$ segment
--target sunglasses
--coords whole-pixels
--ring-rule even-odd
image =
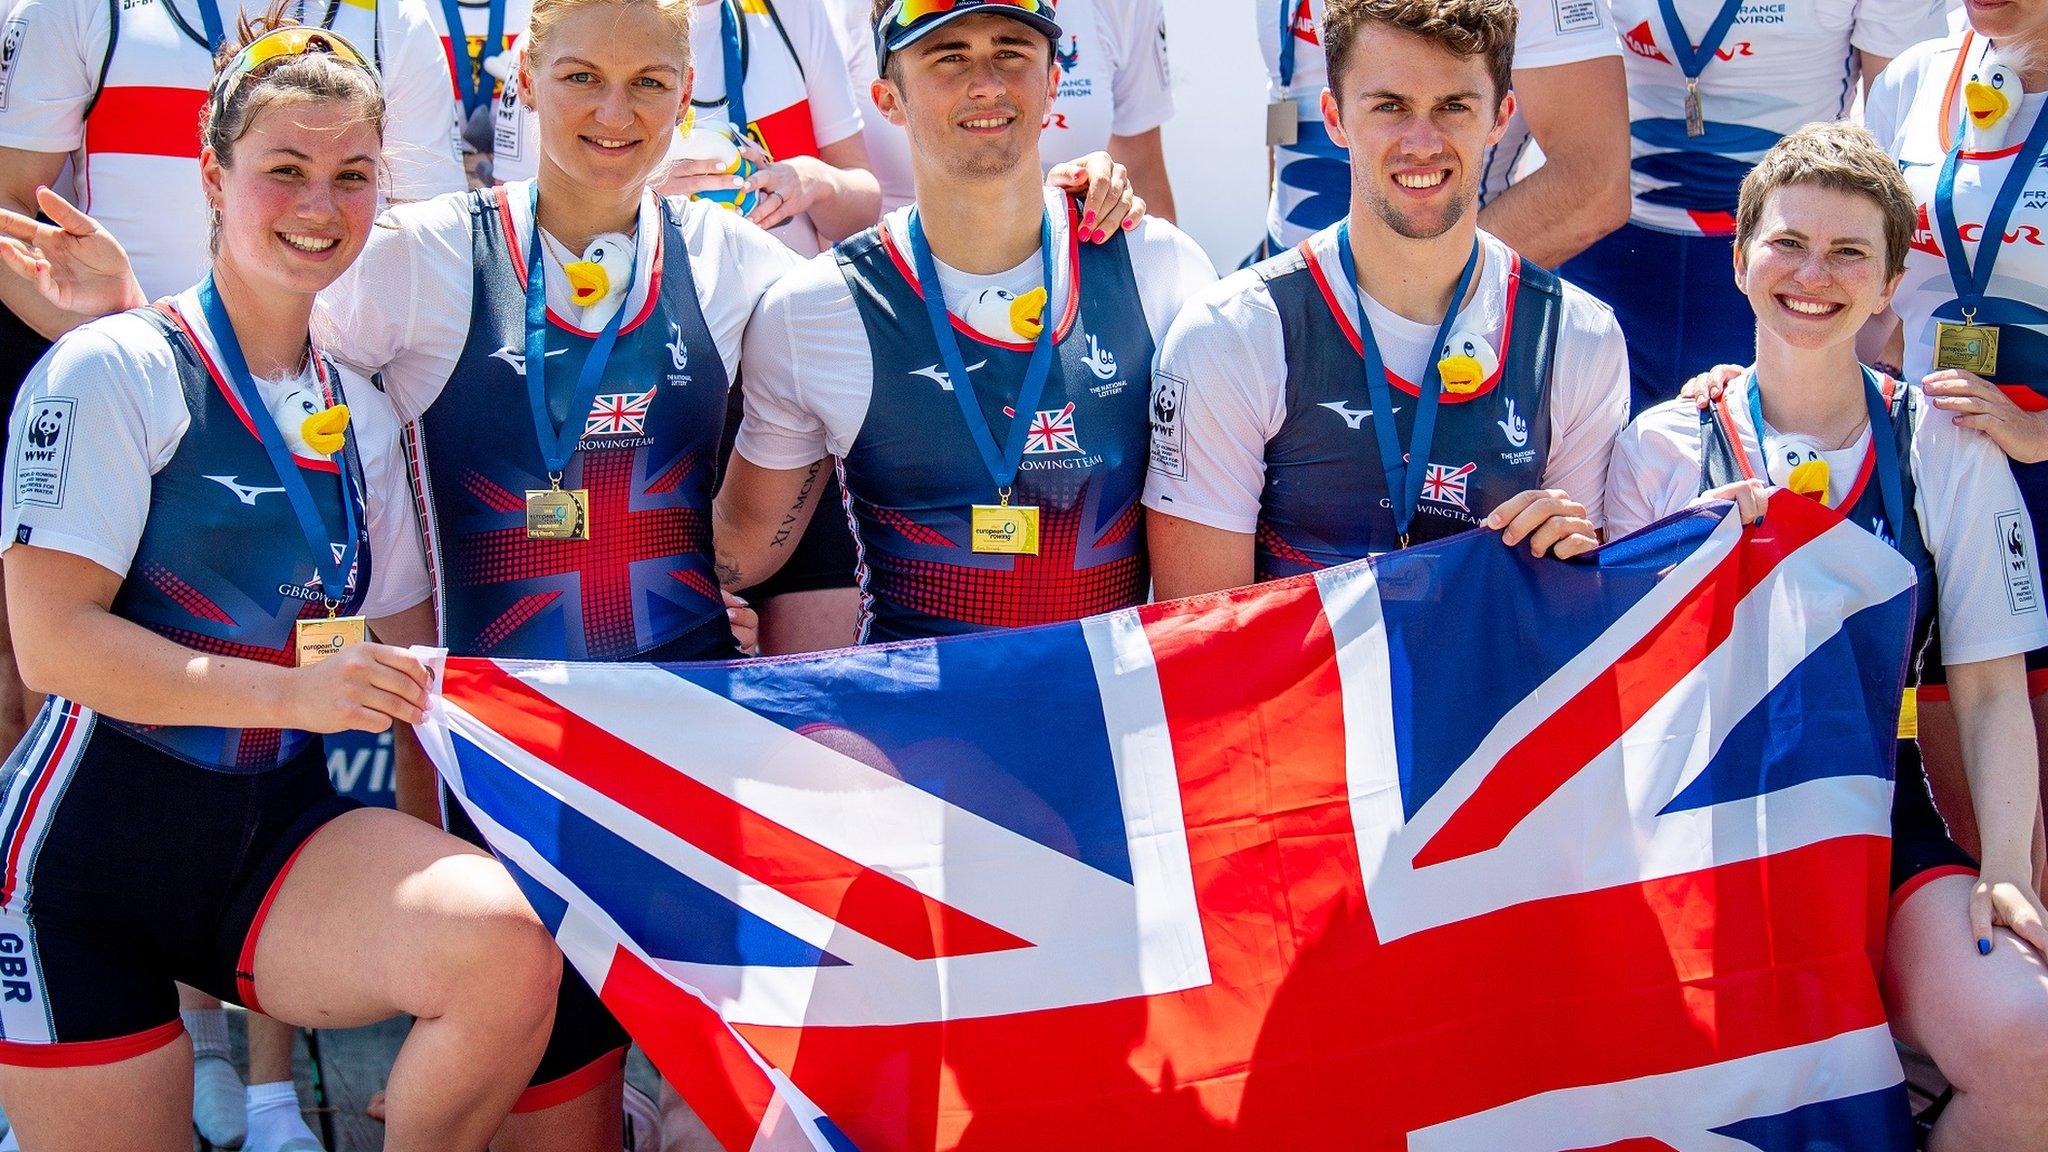
[[[326,54],[363,69],[376,81],[376,70],[355,46],[339,34],[318,27],[290,26],[266,32],[241,49],[215,80],[212,98],[216,115],[226,107],[245,80],[278,61],[310,54]]]
[[[906,28],[920,20],[948,12],[962,6],[989,7],[1012,7],[1040,15],[1051,15],[1052,5],[1041,0],[903,0],[892,23],[901,28]]]

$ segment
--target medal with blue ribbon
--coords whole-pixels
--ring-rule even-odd
[[[935,262],[915,206],[909,215],[909,243],[928,319],[962,416],[997,490],[999,504],[970,506],[970,546],[977,553],[1037,555],[1040,511],[1035,505],[1012,505],[1011,495],[1027,441],[1030,424],[1037,412],[1054,358],[1053,290],[1054,270],[1050,214],[1041,216],[1040,244],[1043,281],[1047,291],[1046,320],[1032,346],[1004,445],[998,448],[978,399],[944,300]]]
[[[471,116],[491,101],[492,93],[484,63],[503,51],[508,0],[487,0],[487,28],[479,52],[473,59],[470,54],[459,0],[441,0],[441,7],[448,31],[452,67],[459,102],[466,117]]]
[[[1946,153],[1933,194],[1935,223],[1941,231],[1942,250],[1957,297],[1936,309],[1936,343],[1933,360],[1935,368],[1966,370],[1989,380],[1997,371],[1999,326],[2006,323],[2048,323],[2048,312],[2022,302],[1989,296],[1993,272],[2004,242],[2005,228],[2048,144],[2048,115],[2038,114],[1998,188],[1983,226],[1974,262],[1966,256],[1954,205],[1956,175],[1967,138],[1961,131]]]
[[[589,539],[591,526],[587,488],[564,489],[560,482],[580,440],[622,326],[626,308],[624,302],[612,314],[590,348],[580,371],[577,386],[559,429],[552,420],[546,392],[545,365],[548,324],[542,248],[545,242],[538,220],[537,181],[529,185],[533,227],[528,250],[524,326],[524,375],[535,432],[550,484],[548,489],[526,489],[526,531],[528,539],[568,541]],[[631,276],[637,273],[637,261],[621,291],[631,294]]]
[[[1660,16],[1679,68],[1686,81],[1684,105],[1686,135],[1691,138],[1703,137],[1706,131],[1699,82],[1706,66],[1712,61],[1731,30],[1743,0],[1726,0],[1702,40],[1696,44],[1691,41],[1676,9],[1675,0],[1658,0]]]
[[[1348,219],[1339,225],[1336,239],[1342,273],[1356,296],[1353,318],[1359,341],[1367,389],[1373,406],[1370,417],[1379,448],[1399,548],[1409,547],[1411,526],[1420,501],[1442,391],[1436,351],[1446,344],[1481,261],[1481,248],[1476,238],[1432,343],[1429,361],[1418,385],[1418,408],[1405,457],[1400,446],[1388,374],[1364,307],[1364,290],[1359,284]]]
[[[326,618],[296,621],[293,641],[299,666],[306,666],[334,654],[348,644],[362,641],[367,634],[364,616],[338,616],[338,609],[350,593],[349,581],[357,560],[359,536],[358,503],[352,432],[344,428],[343,448],[335,454],[343,516],[343,536],[337,544],[313,498],[312,493],[251,373],[231,319],[209,273],[196,290],[201,313],[219,351],[222,372],[253,427],[298,523],[319,584]],[[345,403],[340,382],[322,374],[317,350],[309,348],[309,360],[331,389],[330,404]]]

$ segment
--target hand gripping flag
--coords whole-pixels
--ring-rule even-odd
[[[437,764],[574,962],[726,1149],[1157,1149],[1693,1152],[1907,1149],[1904,1093],[1874,976],[1885,914],[1891,755],[1914,589],[1911,568],[1880,542],[1810,501],[1778,497],[1763,527],[1746,529],[1721,505],[1688,513],[1577,562],[1535,561],[1482,532],[1293,580],[1040,628],[766,661],[657,667],[448,659],[424,736]]]

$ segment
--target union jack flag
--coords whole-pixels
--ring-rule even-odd
[[[750,664],[574,665],[447,658],[424,736],[435,761],[573,961],[726,1149],[1351,1149],[1503,1152],[1908,1149],[1905,1096],[1875,977],[1886,899],[1891,751],[1912,610],[1913,572],[1893,551],[1809,500],[1779,495],[1763,527],[1745,529],[1723,506],[1692,511],[1572,563],[1532,559],[1480,532],[1268,585],[1044,627]]]
[[[1075,424],[1075,403],[1069,402],[1060,410],[1037,410],[1027,432],[1025,454],[1048,454],[1062,452],[1078,452],[1082,450],[1078,442]]]
[[[633,434],[644,434],[644,422],[655,395],[655,388],[650,388],[643,392],[602,394],[595,397],[583,431],[583,436]]]
[[[1476,469],[1476,463],[1468,463],[1455,467],[1432,462],[1428,464],[1422,484],[1422,498],[1434,502],[1454,505],[1462,510],[1467,510],[1467,480]]]

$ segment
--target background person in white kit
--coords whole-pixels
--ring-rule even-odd
[[[1734,213],[1740,182],[1757,158],[1781,137],[1809,123],[1840,119],[1850,111],[1858,82],[1869,85],[1894,55],[1941,30],[1944,0],[1612,0],[1613,16],[1626,50],[1632,203],[1628,222],[1559,270],[1612,307],[1629,338],[1634,412],[1676,396],[1682,382],[1702,364],[1745,362],[1753,346],[1753,314],[1729,277]]]
[[[1628,134],[1624,71],[1607,0],[1521,0],[1512,74],[1516,110],[1499,142],[1488,149],[1481,168],[1480,226],[1538,264],[1552,269],[1627,221],[1628,207]],[[1326,0],[1258,0],[1252,6],[1269,85],[1267,142],[1271,147],[1272,185],[1264,236],[1254,254],[1258,259],[1296,244],[1345,215],[1350,195],[1347,154],[1324,129],[1318,98],[1328,81],[1320,30]],[[1540,149],[1542,166],[1524,171]]]
[[[1055,100],[1045,119],[1039,155],[1048,169],[1059,162],[1101,150],[1126,167],[1133,189],[1144,199],[1147,213],[1173,221],[1174,203],[1159,128],[1174,115],[1163,0],[1060,0],[1054,7],[1064,35],[1055,53],[1061,75]],[[837,10],[857,91],[861,94],[864,131],[873,170],[880,181],[885,212],[909,204],[914,197],[908,135],[875,108],[872,86],[877,77],[871,37],[876,7],[867,0],[823,0]]]
[[[198,113],[214,71],[212,49],[242,10],[220,0],[157,0],[112,6],[102,0],[18,0],[5,25],[16,44],[0,75],[0,207],[34,216],[40,209],[61,223],[79,223],[36,191],[54,182],[69,159],[75,167],[82,206],[125,246],[145,293],[154,298],[190,284],[207,266],[207,212],[199,181]],[[424,0],[350,0],[328,5],[304,5],[311,24],[324,12],[331,28],[366,48],[388,78],[385,159],[393,199],[419,199],[464,186],[452,143],[450,81]],[[191,997],[188,1024],[200,1057],[195,1063],[195,1119],[209,1139],[225,1148],[242,1145],[247,1115],[261,1115],[257,1148],[274,1149],[291,1139],[309,1140],[290,1081],[291,1030],[251,1018],[251,1084],[246,1099],[228,1057],[224,1019],[217,1002]],[[11,272],[0,272],[0,303],[49,339],[87,319],[55,308],[29,283]]]
[[[501,84],[516,71],[515,43],[528,31],[532,0],[427,0],[429,14],[448,60],[455,99],[455,130],[473,186],[497,182],[492,172],[495,101],[502,95]]]

